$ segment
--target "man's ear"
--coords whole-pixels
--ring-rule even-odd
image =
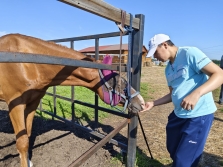
[[[167,42],[164,42],[163,45],[166,49],[168,46]]]

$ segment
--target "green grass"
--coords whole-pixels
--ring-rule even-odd
[[[140,93],[144,99],[147,98],[148,98],[148,94],[149,88],[148,87],[148,83],[140,83]]]
[[[75,88],[75,99],[81,101],[92,104],[94,104],[95,98],[95,93],[85,87],[77,86]],[[56,101],[57,105],[56,106],[57,115],[64,118],[69,119],[72,117],[71,112],[71,102],[70,102],[57,98]],[[75,114],[78,119],[85,120],[92,120],[94,117],[94,108],[92,108],[77,104],[75,104]],[[42,100],[42,107],[43,109],[53,113],[54,112],[53,97],[49,95],[45,95]],[[57,86],[56,89],[56,94],[66,97],[70,98],[71,96],[71,87],[69,86]],[[144,97],[142,98],[147,99],[149,98],[148,93],[149,89],[147,83],[141,83],[140,94]],[[105,104],[99,97],[99,106],[110,109],[114,109],[109,105]],[[99,111],[99,121],[108,116],[109,115],[105,112]],[[40,111],[39,111],[36,112],[42,117],[47,119],[52,117]],[[53,87],[51,87],[46,91],[52,93],[53,93]],[[119,107],[117,108],[121,109],[123,108]]]
[[[146,101],[152,99],[151,94],[153,94],[155,91],[153,88],[149,87],[148,83],[140,83],[140,93],[144,99]],[[150,96],[149,94],[150,92]]]
[[[81,101],[88,103],[94,104],[95,98],[95,93],[88,89],[84,87],[77,86],[76,88],[75,86],[75,99]],[[71,114],[71,102],[70,102],[57,98],[56,103],[57,103],[56,108],[58,117],[59,116],[68,119],[70,119],[72,115]],[[92,108],[77,104],[75,104],[75,114],[78,119],[87,120],[92,120],[94,117],[94,108]],[[43,109],[53,113],[54,109],[53,102],[53,97],[49,95],[45,95],[42,100],[42,107]],[[69,86],[57,86],[56,89],[56,94],[66,97],[70,98],[71,96],[71,87]],[[105,104],[100,98],[99,101],[99,106],[106,108],[112,109],[113,108],[109,105]],[[99,111],[99,121],[104,118],[108,115],[106,112]],[[52,117],[48,115],[43,113],[44,112],[37,111],[39,115],[43,117],[44,118],[50,118]],[[53,87],[51,87],[46,91],[52,93],[53,93]]]
[[[154,159],[149,158],[146,154],[142,152],[137,150],[136,155],[136,159],[135,166],[138,167],[152,167],[150,166],[155,167],[161,167],[164,165],[162,164],[158,161]]]

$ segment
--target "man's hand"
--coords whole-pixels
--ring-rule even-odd
[[[149,110],[154,106],[154,102],[146,102],[145,105],[144,109],[141,111],[139,112],[143,112]]]
[[[181,103],[181,107],[184,109],[189,111],[194,109],[194,108],[200,97],[200,95],[194,91],[195,92],[193,92],[184,98]]]

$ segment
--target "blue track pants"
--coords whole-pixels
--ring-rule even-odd
[[[168,119],[168,123],[166,127],[167,141],[167,149],[170,154],[170,156],[173,160],[173,166],[171,167],[197,167],[205,145],[207,137],[211,127],[213,121],[214,115],[215,114],[211,114],[194,118],[185,118],[187,119],[177,117],[173,111],[169,116]]]
[[[222,83],[220,92],[219,103],[222,104],[223,102],[223,85]]]

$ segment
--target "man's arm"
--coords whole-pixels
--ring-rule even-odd
[[[196,89],[190,94],[186,97],[184,98],[181,104],[182,108],[189,110],[194,108],[197,102],[201,96],[216,89],[217,88],[221,85],[223,84],[223,70],[218,66],[214,63],[212,62],[202,68],[202,72],[203,72],[209,76],[209,78],[206,82]]]
[[[202,71],[203,72],[209,76],[209,77],[208,81],[199,87],[197,91],[200,92],[201,96],[209,92],[214,90],[223,84],[223,71],[220,67],[215,64],[215,63],[212,62],[210,63],[203,68]]]
[[[171,95],[172,93],[172,87],[169,87],[170,93],[166,95],[161,98],[151,102],[147,102],[146,101],[144,110],[143,110],[139,112],[143,112],[149,110],[155,106],[156,106],[168,103],[172,101]]]

